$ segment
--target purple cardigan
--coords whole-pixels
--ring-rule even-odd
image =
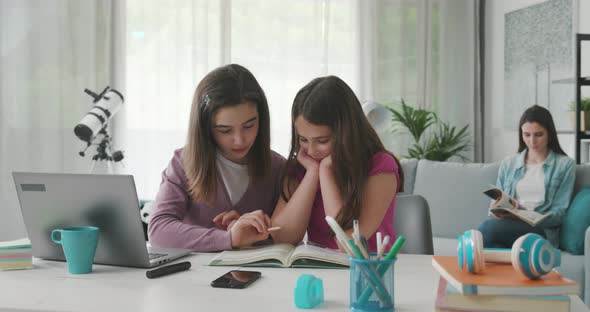
[[[162,172],[162,181],[156,199],[156,207],[151,217],[148,228],[149,241],[153,246],[173,248],[184,248],[196,251],[217,251],[231,248],[231,240],[229,231],[218,229],[212,220],[218,214],[225,211],[236,210],[240,215],[260,209],[270,216],[274,209],[278,199],[281,173],[286,160],[276,152],[272,151],[271,173],[270,178],[255,184],[250,184],[241,199],[234,207],[231,203],[224,185],[219,177],[217,183],[217,192],[213,208],[202,202],[194,202],[189,197],[187,189],[187,180],[181,159],[182,149],[177,149],[167,168]]]

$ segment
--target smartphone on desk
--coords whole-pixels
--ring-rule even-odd
[[[212,287],[223,288],[232,288],[241,289],[245,288],[261,277],[261,272],[255,271],[232,270],[226,273],[213,281],[211,284]]]

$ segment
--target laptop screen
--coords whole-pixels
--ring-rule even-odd
[[[60,174],[48,173],[14,172],[13,176],[25,225],[33,247],[33,255],[36,257],[55,260],[65,260],[61,245],[52,242],[50,235],[53,229],[76,226],[95,226],[100,229],[99,240],[94,263],[129,266],[147,267],[149,263],[140,214],[140,210],[133,176],[129,175]]]

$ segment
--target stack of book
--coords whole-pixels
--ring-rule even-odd
[[[32,268],[32,247],[29,238],[23,238],[17,240],[0,242],[0,270],[19,269]]]
[[[457,257],[443,256],[433,256],[432,264],[440,276],[435,307],[436,311],[498,311],[519,311],[523,312],[532,311],[569,311],[570,307],[569,295],[578,294],[578,287],[575,282],[564,277],[555,271],[549,273],[538,280],[531,280],[519,274],[508,264],[496,264],[486,263],[485,271],[481,274],[471,274],[459,269]]]

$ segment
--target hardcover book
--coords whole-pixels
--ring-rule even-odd
[[[442,312],[449,311],[493,312],[505,311],[532,312],[542,311],[563,312],[568,312],[570,308],[570,297],[565,295],[557,296],[520,296],[504,295],[478,296],[462,295],[453,287],[447,284],[447,281],[441,277],[439,283],[435,305],[436,310]]]

